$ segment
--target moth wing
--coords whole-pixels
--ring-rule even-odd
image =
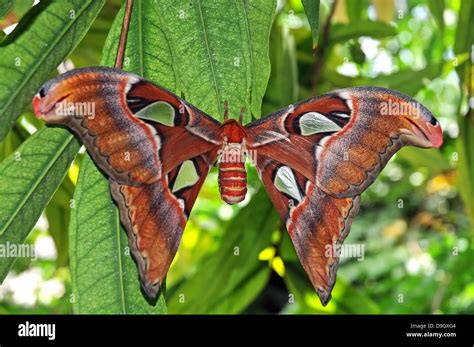
[[[411,145],[424,148],[441,146],[442,134],[439,123],[425,107],[405,95],[384,88],[360,87],[340,90],[292,105],[269,116],[253,122],[246,126],[248,148],[256,165],[263,183],[282,218],[301,262],[324,305],[328,302],[335,280],[338,263],[337,251],[349,232],[352,218],[357,214],[360,202],[360,194],[372,183],[394,153],[404,145]]]
[[[169,91],[135,75],[118,70],[104,67],[73,70],[45,84],[32,101],[36,115],[48,123],[65,125],[74,131],[81,139],[95,162],[109,178],[112,195],[120,210],[120,218],[127,231],[132,253],[137,262],[143,289],[150,298],[155,297],[177,251],[187,220],[197,196],[211,165],[215,162],[221,141],[220,124],[204,113]]]

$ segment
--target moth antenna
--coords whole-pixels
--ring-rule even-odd
[[[127,3],[124,18],[122,25],[119,44],[115,64],[115,68],[122,69],[125,50],[131,16],[133,4],[133,0],[127,0]]]
[[[224,121],[227,121],[229,116],[229,111],[228,100],[225,100],[224,103]]]
[[[243,124],[243,118],[246,111],[246,108],[244,107],[243,106],[240,110],[239,119],[239,123],[242,124]]]

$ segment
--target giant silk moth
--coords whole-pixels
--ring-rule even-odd
[[[111,193],[120,211],[120,218],[128,233],[130,246],[138,265],[143,290],[151,298],[155,298],[179,246],[182,234],[196,198],[209,170],[214,164],[218,164],[220,193],[223,200],[231,204],[242,201],[246,193],[245,155],[250,157],[293,242],[297,254],[324,306],[329,301],[338,265],[337,253],[327,257],[326,245],[341,245],[348,234],[352,219],[358,212],[361,193],[372,183],[394,153],[403,146],[410,145],[424,148],[438,147],[443,143],[440,125],[427,108],[406,96],[388,89],[372,87],[360,87],[339,90],[303,101],[245,125],[235,119],[226,117],[222,124],[173,93],[136,75],[112,68],[93,67],[70,71],[46,83],[34,98],[33,103],[35,114],[49,124],[60,124],[68,127],[78,135],[96,163],[109,178]],[[94,102],[94,116],[78,110],[77,105]],[[60,103],[67,103],[69,112],[58,112]],[[159,118],[149,117],[157,109],[161,110]],[[391,112],[391,105],[397,105],[397,112]]]

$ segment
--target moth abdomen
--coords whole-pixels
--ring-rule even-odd
[[[247,176],[245,166],[245,154],[243,150],[243,145],[240,143],[228,143],[223,149],[219,161],[219,169],[218,180],[221,197],[227,204],[234,204],[244,200],[247,192]]]

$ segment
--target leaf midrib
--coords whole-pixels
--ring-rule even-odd
[[[15,90],[11,98],[10,97],[4,107],[0,110],[0,114],[3,114],[24,87],[26,83],[30,81],[32,77],[39,67],[45,60],[49,56],[52,51],[58,44],[58,42],[62,40],[69,30],[73,25],[79,22],[80,18],[89,6],[94,5],[90,1],[80,12],[78,16],[77,16],[75,20],[70,20],[70,25],[66,25],[65,29],[61,31],[60,35],[52,42],[54,43],[50,45],[49,44],[45,54],[40,57],[37,61],[33,68],[29,70],[26,75],[27,77],[21,82],[19,87],[15,89]]]
[[[250,108],[249,112],[252,114],[253,102],[253,90],[256,83],[256,69],[253,49],[252,42],[252,35],[250,29],[250,23],[249,16],[247,10],[248,0],[244,0],[242,5],[245,18],[246,26],[246,33],[248,38],[249,46],[250,69],[251,74],[250,85],[249,90],[250,88],[249,98],[250,96]]]
[[[56,151],[54,157],[46,167],[41,172],[41,173],[28,191],[28,193],[23,195],[23,198],[21,202],[10,216],[10,217],[5,224],[0,230],[0,235],[3,235],[17,216],[20,210],[22,210],[39,185],[43,180],[62,155],[65,149],[72,141],[74,137],[73,135],[69,135],[69,137],[63,144],[60,149],[61,150]]]

